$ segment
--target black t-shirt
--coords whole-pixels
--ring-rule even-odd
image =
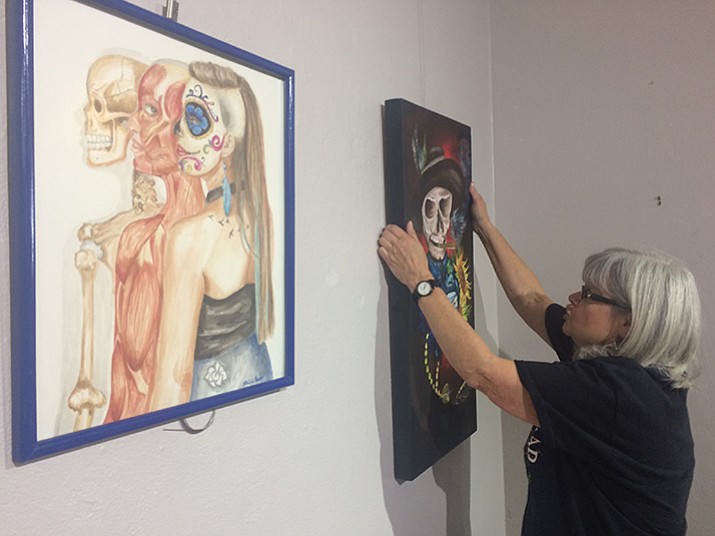
[[[529,488],[522,530],[522,536],[623,536],[679,536],[686,534],[685,512],[693,475],[694,461],[693,443],[686,403],[686,389],[673,389],[658,370],[644,368],[631,358],[612,356],[572,361],[573,343],[562,331],[564,308],[553,303],[546,312],[546,324],[551,342],[562,362],[550,363],[515,361],[522,384],[530,394],[541,425],[532,429],[524,449]]]

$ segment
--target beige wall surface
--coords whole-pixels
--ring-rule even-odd
[[[491,204],[493,197],[489,55],[489,16],[487,0],[397,0],[393,1],[275,0],[236,2],[225,0],[181,0],[178,22],[296,70],[296,230],[295,333],[296,385],[281,392],[221,409],[212,427],[197,436],[164,430],[177,425],[158,427],[16,468],[11,461],[11,416],[8,231],[7,154],[0,156],[0,385],[2,405],[2,474],[0,478],[0,525],[3,534],[27,536],[50,534],[155,535],[211,534],[459,536],[473,534],[496,536],[505,534],[500,413],[480,399],[479,430],[472,439],[413,482],[398,485],[393,478],[386,287],[375,247],[384,218],[381,122],[381,103],[400,96],[473,126],[474,173]],[[496,340],[496,286],[483,256],[478,256],[479,329],[492,341]],[[7,108],[0,104],[0,151],[6,152]],[[135,0],[137,5],[159,13],[164,0]],[[68,136],[80,137],[81,121],[68,127]],[[4,17],[6,1],[0,0],[0,16]],[[7,73],[4,63],[0,72],[3,82]]]
[[[547,0],[538,2],[490,1],[492,38],[496,220],[504,233],[540,277],[549,295],[564,303],[568,294],[581,285],[580,272],[583,259],[590,253],[612,245],[656,247],[681,258],[690,266],[699,283],[705,322],[702,355],[704,374],[688,398],[696,446],[696,473],[688,513],[691,535],[711,534],[715,521],[711,489],[714,478],[715,426],[711,415],[715,402],[715,334],[711,328],[715,318],[715,250],[712,239],[715,222],[715,76],[715,4],[710,0],[627,0]],[[520,423],[504,418],[507,534],[518,535],[526,486],[520,448],[527,431]],[[513,357],[553,359],[546,347],[523,327],[502,296],[499,303],[499,341],[503,352]],[[653,449],[665,438],[653,438]]]

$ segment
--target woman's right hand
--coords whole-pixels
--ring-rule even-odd
[[[473,183],[471,183],[469,189],[471,197],[471,207],[472,225],[474,233],[478,233],[491,223],[484,199],[478,192]]]
[[[419,241],[412,222],[408,222],[405,230],[396,225],[387,225],[383,230],[379,238],[379,244],[378,253],[390,270],[397,278],[402,283],[412,292],[420,281],[434,278],[430,272],[426,255],[422,246]]]

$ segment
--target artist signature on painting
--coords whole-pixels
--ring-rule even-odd
[[[265,375],[256,375],[255,377],[247,379],[243,381],[242,387],[244,387],[264,382],[265,380]]]

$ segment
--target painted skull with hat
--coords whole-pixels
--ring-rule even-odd
[[[427,255],[430,270],[436,283],[443,291],[454,307],[468,320],[471,309],[471,286],[469,282],[469,263],[465,257],[461,241],[467,224],[468,208],[468,184],[460,162],[447,156],[441,146],[436,145],[427,150],[416,134],[413,140],[413,153],[416,167],[420,174],[413,200],[412,221]],[[424,333],[423,354],[427,379],[433,391],[444,404],[458,405],[467,400],[471,391],[451,365],[434,338],[424,317],[420,313],[420,327]]]
[[[425,163],[421,168],[419,184],[414,198],[413,213],[413,223],[418,234],[423,235],[429,255],[437,260],[443,259],[447,249],[456,247],[453,229],[453,216],[464,204],[467,192],[467,183],[458,163],[454,159],[446,157],[441,146],[433,146],[426,153],[424,160],[416,157],[416,164],[420,170],[419,160]],[[463,228],[457,234],[461,237]]]

